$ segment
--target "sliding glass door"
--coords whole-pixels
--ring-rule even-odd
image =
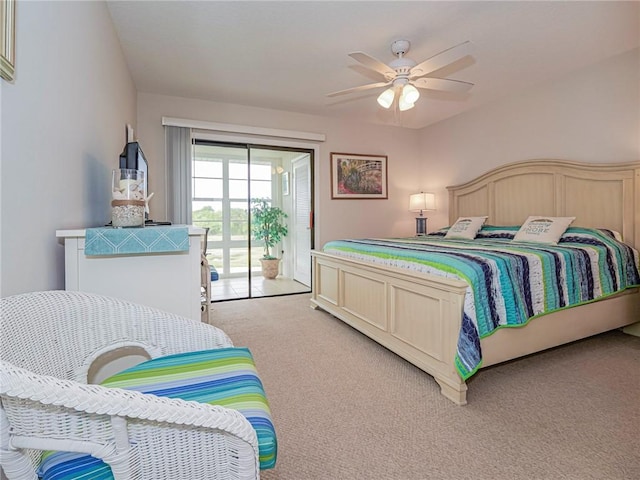
[[[310,188],[295,187],[292,183],[294,164],[299,172],[300,164],[307,164],[307,175],[311,170],[311,156],[310,152],[232,144],[224,144],[196,140],[193,147],[192,184],[192,224],[208,229],[206,256],[212,268],[212,301],[295,293],[310,290],[310,281],[295,279],[294,266],[310,262],[310,244],[300,249],[300,236],[296,233],[301,228],[295,214],[296,191],[306,204],[307,211],[312,212]],[[269,205],[278,207],[287,213],[286,221],[289,234],[271,250],[281,261],[276,279],[263,279],[260,260],[263,254],[264,242],[252,240],[251,227],[251,207],[256,199],[264,199]],[[306,219],[306,228],[310,231],[310,213]],[[293,258],[300,251],[306,258]],[[310,243],[312,235],[302,242]]]

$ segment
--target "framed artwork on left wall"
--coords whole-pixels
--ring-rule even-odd
[[[15,0],[0,0],[0,76],[7,81],[13,81],[15,73]]]
[[[387,156],[381,155],[368,155],[344,153],[331,153],[331,199],[387,199]]]

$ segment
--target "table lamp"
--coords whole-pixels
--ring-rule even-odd
[[[435,211],[435,194],[422,192],[420,193],[410,195],[410,211],[419,211],[420,213],[419,217],[416,217],[416,236],[423,236],[427,234],[427,217],[423,217],[423,211]]]

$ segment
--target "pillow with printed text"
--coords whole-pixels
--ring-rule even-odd
[[[488,216],[482,216],[478,217],[460,217],[448,230],[445,236],[446,239],[474,239],[486,220]]]
[[[525,222],[520,228],[513,239],[514,242],[527,242],[549,244],[557,244],[560,238],[576,217],[561,217],[539,216],[529,216]]]

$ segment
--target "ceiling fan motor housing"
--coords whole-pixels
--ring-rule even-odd
[[[390,62],[389,65],[396,73],[396,81],[403,78],[406,79],[410,73],[410,70],[416,65],[415,61],[404,56],[408,51],[410,47],[410,42],[407,40],[395,40],[391,46],[391,50],[398,58]],[[405,84],[408,82],[405,81],[400,84]]]
[[[409,58],[405,57],[401,57],[390,62],[389,66],[394,69],[396,73],[401,74],[409,74],[410,70],[416,65],[415,61]]]

